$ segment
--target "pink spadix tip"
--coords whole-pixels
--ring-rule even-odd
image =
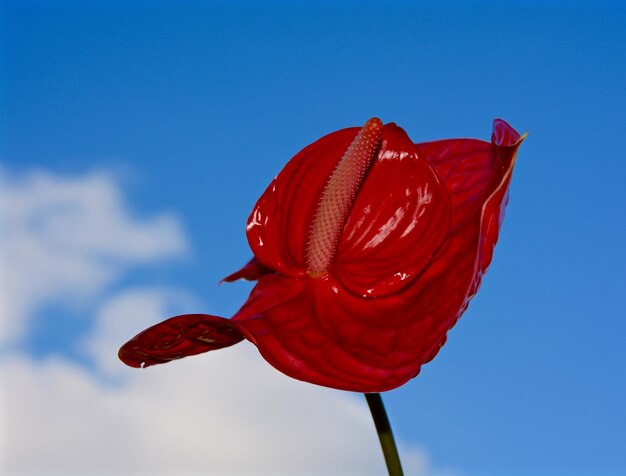
[[[320,277],[325,275],[334,257],[341,232],[355,197],[380,144],[383,126],[382,120],[376,118],[371,118],[364,125],[346,151],[333,171],[323,191],[311,226],[308,245],[306,252],[306,260],[308,268],[308,274],[313,277]]]

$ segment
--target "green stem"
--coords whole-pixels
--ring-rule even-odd
[[[389,476],[403,476],[403,472],[400,460],[390,424],[388,419],[380,393],[366,393],[365,397],[371,412],[379,438],[382,449],[388,470]]]

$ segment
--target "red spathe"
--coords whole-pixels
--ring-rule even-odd
[[[444,343],[447,331],[454,325],[477,290],[483,274],[490,262],[504,213],[516,152],[523,138],[504,121],[496,119],[491,142],[469,139],[455,139],[413,144],[404,131],[393,123],[381,126],[380,143],[343,222],[332,261],[322,277],[311,277],[306,256],[312,225],[324,189],[339,161],[359,132],[359,128],[346,129],[329,134],[302,150],[286,165],[258,201],[248,220],[247,235],[254,257],[245,267],[224,280],[242,279],[259,280],[246,303],[232,319],[197,314],[174,317],[152,327],[133,338],[119,350],[120,359],[134,367],[152,365],[232,345],[245,338],[255,344],[268,362],[291,377],[328,387],[361,392],[379,392],[396,388],[417,375],[422,365],[433,358]]]

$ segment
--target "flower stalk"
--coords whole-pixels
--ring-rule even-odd
[[[403,472],[399,456],[392,431],[380,393],[364,393],[365,397],[369,407],[376,428],[388,471],[389,476],[402,476]]]

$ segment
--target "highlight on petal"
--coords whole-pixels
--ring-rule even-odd
[[[404,131],[394,124],[388,124],[383,127],[381,146],[355,197],[339,239],[335,259],[329,268],[343,284],[356,294],[369,297],[381,296],[400,288],[421,271],[446,235],[449,219],[448,200],[445,190],[428,161],[421,157]],[[306,147],[289,162],[258,201],[249,219],[247,231],[250,246],[260,262],[284,275],[298,277],[304,276],[307,268],[306,257],[310,229],[322,194],[339,161],[360,130],[352,128],[333,133]]]
[[[185,357],[231,346],[241,341],[244,338],[234,323],[230,320],[215,316],[202,314],[188,314],[170,318],[145,330],[124,344],[119,351],[119,358],[126,364],[132,367],[141,368],[164,363]]]
[[[344,286],[354,293],[366,297],[380,297],[396,291],[404,286],[422,271],[445,238],[448,231],[450,215],[449,200],[445,189],[428,161],[417,153],[414,145],[403,130],[392,123],[384,126],[380,150],[357,195],[340,239],[335,261],[330,270]]]
[[[349,128],[332,133],[307,146],[292,158],[272,182],[257,202],[249,218],[247,228],[247,236],[250,247],[260,263],[284,275],[297,277],[306,275],[306,250],[309,238],[311,224],[325,186],[334,169],[358,133],[361,128]]]

